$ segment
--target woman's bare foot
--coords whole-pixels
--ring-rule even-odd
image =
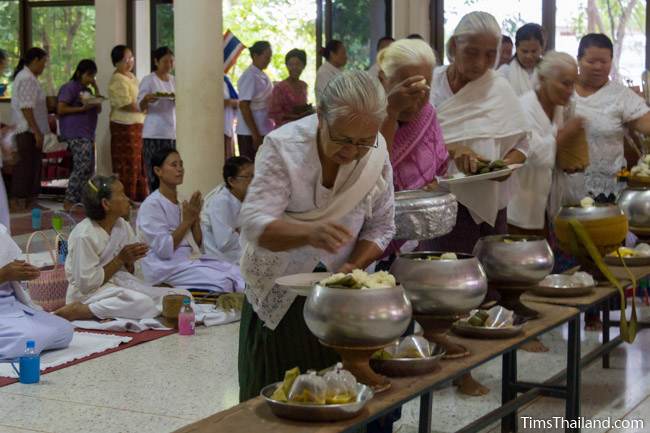
[[[65,319],[70,321],[81,320],[97,320],[98,318],[93,315],[93,314],[87,305],[80,302],[73,302],[75,303],[68,304],[56,310],[54,314],[59,316]]]
[[[486,395],[490,392],[489,388],[485,387],[473,378],[471,374],[467,374],[453,381],[453,384],[458,387],[459,392],[465,395],[472,396],[481,396]]]
[[[536,338],[523,344],[520,348],[525,351],[533,353],[539,353],[548,352],[549,348],[543,344],[539,338]]]
[[[435,334],[426,336],[431,341],[444,348],[446,353],[442,359],[454,359],[464,357],[469,355],[470,353],[468,349],[461,345],[451,342],[448,338],[446,334]]]
[[[603,324],[599,316],[594,318],[591,318],[585,319],[585,328],[584,326],[585,331],[601,331],[603,328]]]

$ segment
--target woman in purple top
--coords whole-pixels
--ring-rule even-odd
[[[58,107],[60,134],[67,143],[73,157],[73,168],[69,180],[64,203],[64,209],[69,210],[71,206],[81,201],[81,194],[83,187],[94,174],[94,144],[98,115],[101,111],[101,104],[96,97],[99,93],[95,79],[97,67],[93,60],[85,59],[79,63],[71,80],[60,88],[58,99]]]

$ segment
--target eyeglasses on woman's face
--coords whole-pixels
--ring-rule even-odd
[[[373,138],[362,138],[355,140],[348,137],[333,137],[331,134],[330,126],[326,118],[327,117],[323,117],[326,128],[329,141],[337,145],[342,147],[347,146],[353,146],[361,149],[366,150],[378,147],[378,134]]]

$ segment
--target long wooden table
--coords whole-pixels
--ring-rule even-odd
[[[604,369],[610,367],[610,352],[624,340],[619,336],[610,340],[610,329],[619,325],[619,321],[610,321],[610,313],[613,301],[618,300],[619,291],[610,284],[597,286],[592,293],[584,296],[574,297],[549,297],[539,296],[532,293],[526,293],[520,297],[522,301],[543,303],[573,307],[583,312],[596,307],[602,308],[603,314],[602,344],[581,359],[581,365],[585,365],[602,356],[602,365]],[[620,279],[625,288],[631,284],[630,272],[637,281],[650,275],[650,266],[644,266],[630,267],[626,270],[623,266],[610,266],[609,267],[615,277]],[[650,323],[639,322],[639,329],[650,328]]]
[[[414,398],[420,397],[420,433],[430,432],[432,415],[432,393],[437,389],[464,375],[473,369],[497,357],[502,356],[504,369],[502,407],[488,414],[459,431],[465,433],[478,431],[498,419],[502,419],[502,429],[516,431],[516,410],[540,394],[549,395],[566,399],[566,419],[576,419],[579,415],[580,366],[579,310],[575,308],[538,303],[530,304],[542,314],[542,318],[526,323],[523,334],[513,338],[498,340],[469,339],[452,336],[452,340],[462,344],[471,350],[471,355],[461,359],[442,361],[438,371],[422,376],[391,379],[392,387],[387,391],[375,395],[360,415],[353,419],[334,423],[308,423],[291,421],[275,417],[262,398],[257,397],[180,429],[176,433],[210,433],[217,432],[240,433],[263,433],[272,432],[295,433],[320,433],[353,432],[380,417],[395,410]],[[517,381],[516,364],[516,351],[523,344],[567,322],[569,323],[569,336],[567,370],[570,374],[566,386],[556,387],[546,384],[531,384]],[[524,392],[524,387],[528,392],[526,397],[517,397],[517,392]]]

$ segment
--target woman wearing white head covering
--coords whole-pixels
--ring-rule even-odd
[[[557,212],[559,204],[550,202],[553,173],[556,163],[556,155],[582,128],[582,122],[580,118],[567,119],[572,96],[577,78],[577,64],[569,54],[558,52],[548,52],[539,66],[537,89],[524,94],[521,98],[522,105],[532,129],[528,158],[526,166],[517,171],[514,176],[519,181],[519,186],[508,206],[508,222],[511,226],[509,232],[515,233],[543,234],[547,221],[546,214],[552,216]]]
[[[533,23],[528,23],[517,30],[515,43],[516,49],[515,56],[508,62],[498,68],[498,72],[502,74],[510,83],[518,97],[534,89],[535,73],[536,67],[540,61],[544,48],[544,39],[543,30],[540,25]]]
[[[431,100],[437,111],[445,142],[453,159],[447,173],[463,172],[467,174],[477,173],[479,159],[488,160],[503,160],[506,164],[523,163],[526,158],[529,130],[525,116],[517,98],[508,82],[493,70],[499,50],[502,37],[500,28],[493,16],[484,12],[472,12],[462,18],[448,42],[447,51],[452,64],[434,69]],[[450,234],[428,242],[433,250],[471,253],[478,239],[482,236],[507,233],[506,209],[513,187],[511,178],[503,182],[486,181],[454,186],[450,188],[459,202],[456,226]],[[476,382],[468,374],[460,382],[460,392],[471,395],[481,395],[490,391]],[[453,344],[446,346],[447,352],[453,356],[465,356],[470,353],[463,346]]]
[[[302,313],[305,299],[282,289],[274,283],[279,276],[313,271],[320,264],[331,272],[349,272],[355,268],[364,269],[381,256],[395,233],[392,171],[385,141],[379,131],[386,114],[386,97],[380,83],[366,72],[354,71],[341,73],[331,81],[321,96],[317,114],[300,119],[272,132],[266,137],[255,166],[255,174],[240,213],[243,240],[248,243],[241,260],[241,270],[246,282],[246,295],[240,328],[239,359],[240,400],[245,400],[257,396],[263,386],[282,379],[285,371],[297,366],[302,370],[326,368],[336,362],[339,357],[331,350],[324,348],[307,328]]]

